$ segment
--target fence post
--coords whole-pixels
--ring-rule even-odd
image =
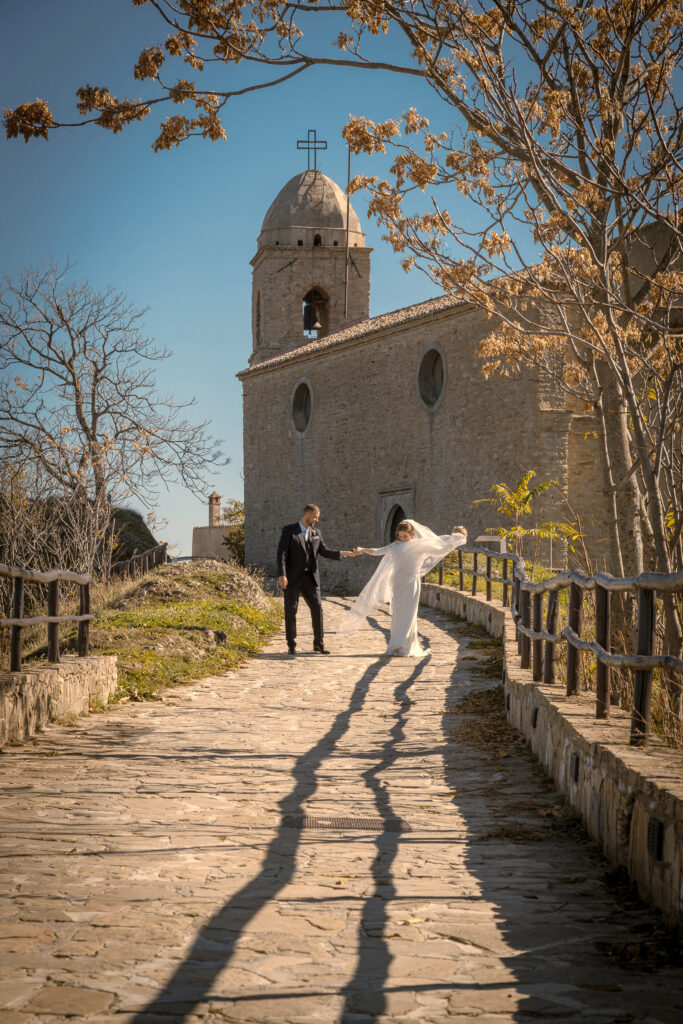
[[[611,653],[610,636],[611,594],[607,589],[596,583],[595,590],[596,625],[596,641],[606,652]],[[610,667],[598,660],[596,667],[596,718],[603,719],[609,718],[610,712]]]
[[[566,691],[567,695],[575,695],[579,690],[580,651],[573,646],[568,639],[567,660],[567,668]],[[579,637],[581,632],[582,592],[578,585],[572,581],[570,587],[568,621],[569,626]]]
[[[440,562],[438,568],[438,581],[439,585],[443,585],[443,562]]]
[[[11,626],[10,645],[10,672],[21,672],[21,644],[22,628],[19,624]],[[23,619],[24,595],[24,581],[23,577],[14,577],[13,594],[12,617],[16,619]]]
[[[458,549],[458,556],[459,578],[459,589],[464,591],[463,557],[462,549]]]
[[[478,579],[477,575],[478,569],[478,553],[475,552],[473,555],[473,570],[471,592],[474,597],[477,593],[477,589]]]
[[[492,594],[491,576],[492,560],[490,556],[486,556],[486,600],[490,602]]]
[[[555,682],[554,666],[555,662],[555,644],[547,640],[545,643],[543,677],[544,684],[552,686]],[[558,592],[554,590],[549,592],[546,619],[546,632],[555,634],[557,625]]]
[[[531,624],[531,594],[527,589],[521,589],[521,616],[522,624],[528,628]],[[530,638],[521,632],[521,667],[527,670],[530,666],[530,657],[531,647]]]
[[[630,744],[643,747],[647,745],[651,712],[652,668],[635,670],[634,691]],[[654,650],[656,619],[656,605],[655,592],[641,587],[638,594],[638,616],[637,653],[643,655],[651,655]]]
[[[539,682],[543,679],[543,642],[541,638],[534,638],[533,643],[533,680]],[[533,593],[533,627],[534,631],[540,632],[542,628],[543,602],[543,592]]]
[[[521,585],[519,580],[515,577],[513,581],[512,600],[512,610],[519,618],[522,614],[520,597],[521,593]],[[522,635],[516,623],[516,634],[518,653],[521,657],[522,645]]]
[[[502,574],[503,580],[507,582],[508,576],[508,559],[503,557],[503,565]],[[508,604],[508,583],[504,581],[503,585],[503,605],[505,608]]]
[[[78,633],[78,653],[79,657],[84,657],[88,655],[89,647],[89,637],[90,621],[86,620],[79,622]],[[80,610],[79,614],[83,615],[90,614],[90,584],[87,583],[80,586]]]
[[[59,624],[51,622],[48,625],[48,661],[52,663],[60,663],[59,635]],[[53,580],[48,585],[48,616],[56,618],[59,614],[59,580]]]

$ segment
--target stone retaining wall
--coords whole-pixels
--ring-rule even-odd
[[[52,720],[70,713],[81,714],[89,710],[90,702],[96,699],[106,702],[117,686],[116,656],[66,657],[58,664],[27,667],[16,673],[0,672],[0,746],[12,741],[21,741],[45,726]]]
[[[525,735],[533,751],[566,799],[581,815],[587,829],[611,864],[625,867],[643,897],[659,907],[669,922],[681,921],[683,901],[683,753],[669,748],[653,737],[645,751],[629,746],[630,716],[614,708],[609,721],[596,719],[594,694],[566,697],[563,681],[551,686],[533,682],[531,670],[521,670],[514,625],[510,611],[498,601],[473,597],[450,587],[423,583],[421,602],[484,625],[493,635],[503,637],[504,677],[508,721]]]

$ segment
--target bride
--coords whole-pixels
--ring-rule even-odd
[[[387,602],[391,605],[391,633],[386,654],[391,655],[421,657],[426,653],[419,643],[417,631],[417,616],[420,592],[420,578],[433,568],[449,552],[466,543],[467,533],[465,526],[456,526],[450,535],[438,536],[427,527],[409,519],[399,523],[396,532],[396,541],[381,548],[355,548],[353,554],[366,554],[383,557],[376,571],[340,624],[339,632],[350,632],[360,628],[366,618],[381,604]]]

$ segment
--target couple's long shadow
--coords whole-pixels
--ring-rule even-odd
[[[581,893],[578,900],[573,886],[583,880],[572,876],[592,859],[568,840],[539,848],[499,846],[476,838],[489,827],[488,800],[502,784],[496,766],[483,761],[478,752],[449,747],[446,733],[435,736],[431,755],[441,746],[445,760],[446,780],[467,830],[462,856],[478,892],[463,894],[464,908],[477,904],[495,907],[497,928],[511,951],[509,955],[488,951],[500,962],[492,976],[474,981],[445,969],[445,977],[410,985],[409,991],[432,990],[451,995],[459,1001],[444,1012],[469,1018],[473,1013],[499,1012],[509,989],[517,993],[516,1005],[506,1013],[506,1020],[525,1021],[531,1016],[547,1021],[561,1016],[606,1022],[667,1018],[632,1016],[628,989],[619,994],[629,974],[596,954],[592,941],[606,932],[628,937],[629,914],[623,921],[623,908],[609,909],[609,898]],[[229,965],[237,941],[254,916],[293,879],[302,834],[299,830],[280,827],[269,845],[261,871],[223,906],[199,933],[191,950],[159,996],[134,1018],[133,1024],[150,1024],[151,1020],[182,1021],[207,999],[217,976]],[[335,1017],[341,1024],[377,1020],[389,1012],[388,993],[406,989],[406,985],[388,985],[391,960],[387,937],[390,905],[399,898],[392,872],[404,835],[387,831],[377,834],[371,872],[374,885],[360,912],[358,952],[354,974],[341,991],[343,1002]],[[323,737],[295,761],[293,790],[278,803],[283,815],[296,815],[318,786],[316,774],[349,728],[354,715],[363,710],[370,687],[387,661],[383,658],[373,663],[357,682],[345,709],[340,711]],[[408,694],[429,663],[424,660],[394,688],[395,711],[393,723],[379,749],[363,752],[370,762],[362,777],[373,795],[378,814],[385,819],[397,817],[381,777],[401,755],[400,747],[411,706]],[[286,1003],[293,996],[332,995],[331,988],[319,985],[326,992],[266,991],[234,998],[210,996],[212,1003],[282,999],[282,1019],[287,1019]],[[450,706],[464,691],[457,664],[445,685],[446,705]],[[539,784],[528,766],[517,799],[532,801]],[[464,916],[462,942],[479,951]],[[598,908],[610,918],[597,931],[592,915]],[[558,932],[558,914],[568,901],[569,908]],[[437,628],[451,634],[451,625],[436,618]],[[512,804],[507,815],[514,824],[520,811]],[[559,978],[568,991],[555,997]],[[633,923],[640,921],[643,913],[631,911]],[[411,746],[411,757],[421,751]]]
[[[230,962],[238,939],[252,918],[284,889],[294,876],[302,831],[280,825],[268,847],[261,870],[226,903],[199,932],[189,953],[156,998],[133,1018],[133,1024],[146,1024],[158,1017],[182,1022],[200,1002],[207,999],[217,977]],[[361,917],[360,954],[355,974],[343,991],[344,1005],[341,1020],[362,1004],[364,1014],[378,1015],[384,1008],[383,990],[390,960],[387,944],[384,938],[387,900],[391,892],[391,869],[401,838],[399,833],[383,832],[376,839],[377,852],[372,865],[375,892],[366,899]],[[300,814],[304,803],[317,789],[316,773],[349,728],[353,716],[363,709],[370,686],[386,662],[382,659],[373,663],[356,683],[346,708],[336,716],[331,726],[315,745],[297,758],[292,772],[295,782],[292,791],[278,803],[282,817]],[[379,815],[386,819],[395,817],[388,794],[380,784],[380,775],[396,758],[396,746],[403,737],[405,720],[410,704],[402,699],[424,669],[422,662],[395,689],[395,696],[401,703],[395,716],[396,720],[376,758],[362,776],[373,794]],[[211,1000],[220,1003],[223,999],[210,996]],[[381,899],[378,893],[380,885],[384,891]]]

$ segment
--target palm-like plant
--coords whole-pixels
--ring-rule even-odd
[[[527,470],[513,488],[504,482],[496,483],[491,486],[492,496],[473,501],[471,505],[488,504],[501,515],[511,520],[510,524],[496,527],[487,527],[487,531],[505,537],[515,554],[523,556],[524,542],[525,538],[546,539],[550,540],[557,539],[566,541],[570,546],[582,537],[574,523],[558,522],[546,522],[536,526],[524,525],[523,518],[533,513],[532,505],[536,498],[558,483],[555,479],[531,485],[537,473],[533,470]]]

